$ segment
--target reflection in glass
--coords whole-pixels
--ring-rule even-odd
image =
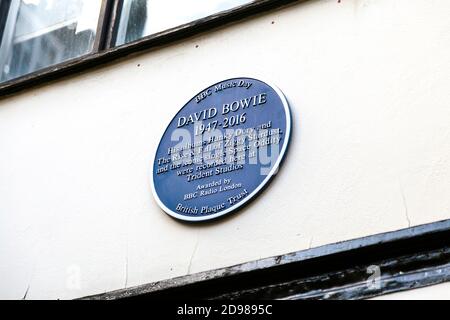
[[[3,25],[0,51],[0,81],[6,81],[20,76],[91,52],[93,48],[102,0],[12,0],[9,5],[7,19]]]
[[[226,10],[247,3],[254,1],[252,0],[124,0],[119,24],[117,33],[116,46],[133,41],[148,35],[152,34],[178,26],[218,12]]]

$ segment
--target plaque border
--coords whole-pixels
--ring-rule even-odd
[[[205,88],[189,99],[187,103],[180,108],[167,126],[159,141],[154,153],[153,161],[151,165],[150,183],[151,183],[152,194],[158,205],[164,212],[173,218],[187,222],[198,222],[214,220],[237,211],[243,207],[258,196],[273,178],[278,170],[285,156],[290,143],[292,127],[292,119],[290,107],[286,97],[279,87],[269,82],[250,77],[241,77],[229,78],[215,83]],[[211,215],[190,217],[175,212],[165,206],[157,194],[154,182],[154,164],[159,147],[162,139],[169,127],[171,123],[178,113],[198,95],[203,92],[208,88],[214,87],[216,84],[239,79],[250,79],[264,83],[273,89],[277,94],[281,100],[286,116],[286,131],[284,140],[281,151],[275,164],[270,172],[262,182],[244,199],[236,204],[223,211]]]

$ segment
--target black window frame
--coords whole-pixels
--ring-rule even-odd
[[[61,66],[68,62],[101,52],[106,49],[105,44],[105,40],[107,37],[107,29],[110,23],[111,5],[117,0],[101,0],[100,10],[98,19],[93,47],[91,51],[78,57],[65,60],[59,63],[53,64],[48,67],[31,72],[4,82],[0,82],[0,97],[1,93],[2,84],[6,84],[19,82],[23,79],[40,73],[41,71],[50,70],[55,67]],[[0,45],[2,44],[4,31],[10,14],[11,5],[13,0],[2,0],[0,4]]]
[[[3,38],[3,34],[6,23],[8,16],[9,10],[11,3],[12,0],[5,0],[0,2],[0,44]]]
[[[0,82],[0,98],[51,81],[95,67],[108,63],[136,52],[153,49],[205,32],[212,30],[249,17],[269,11],[278,9],[284,6],[306,2],[311,0],[258,0],[198,19],[191,22],[168,29],[119,46],[115,46],[118,24],[119,24],[123,0],[102,0],[101,9],[98,22],[96,38],[92,52],[48,67],[4,82]],[[3,5],[11,2],[11,0],[2,1]],[[0,6],[0,18],[2,13]]]

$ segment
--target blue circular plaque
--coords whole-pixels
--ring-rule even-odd
[[[166,213],[175,218],[187,221],[201,221],[213,219],[230,213],[241,207],[257,195],[276,173],[288,147],[291,129],[291,117],[287,100],[279,89],[262,81],[250,78],[234,78],[217,83],[198,93],[177,113],[168,126],[158,146],[152,170],[151,184],[154,196],[159,205]]]

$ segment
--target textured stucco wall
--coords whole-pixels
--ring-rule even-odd
[[[23,92],[0,100],[0,298],[42,298],[73,298],[141,284],[321,245],[450,218],[450,18],[450,2],[446,0],[358,0],[328,1],[311,1],[266,14],[156,50],[122,60],[108,66]],[[247,76],[273,82],[281,88],[290,102],[294,119],[293,138],[284,166],[267,190],[243,210],[229,218],[211,224],[189,226],[174,221],[159,209],[151,195],[149,177],[155,149],[168,122],[194,94],[215,82],[236,76]]]

